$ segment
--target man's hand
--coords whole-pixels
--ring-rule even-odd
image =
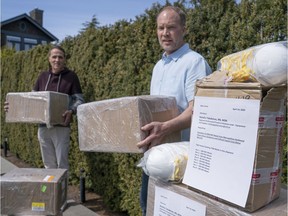
[[[161,144],[166,134],[166,130],[165,123],[163,122],[152,122],[148,124],[147,124],[140,129],[148,134],[149,134],[144,140],[140,141],[137,145],[138,148],[145,149],[145,151],[153,147],[154,146]]]
[[[144,140],[140,141],[137,145],[137,147],[142,149],[145,151],[154,146],[161,144],[166,136],[174,132],[183,130],[184,129],[189,128],[191,125],[191,121],[193,110],[193,101],[190,101],[189,104],[188,108],[186,110],[176,117],[172,119],[165,122],[152,122],[142,127],[141,130],[147,133],[148,135]]]
[[[7,113],[9,109],[9,104],[6,100],[4,103],[4,111]]]
[[[72,117],[73,111],[71,110],[66,110],[62,115],[62,116],[64,120],[63,126],[67,126],[71,123],[72,119]]]

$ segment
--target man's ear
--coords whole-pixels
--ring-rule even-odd
[[[187,30],[185,25],[183,28],[182,26],[183,35],[183,39],[187,34]]]

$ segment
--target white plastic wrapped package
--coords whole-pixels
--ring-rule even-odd
[[[217,71],[218,70],[227,72],[228,77],[231,81],[240,82],[252,81],[256,81],[260,82],[263,86],[272,86],[279,85],[283,84],[287,82],[287,64],[288,60],[287,55],[288,51],[287,46],[287,41],[281,41],[279,42],[269,43],[256,46],[252,47],[236,53],[223,57],[218,63]]]
[[[178,182],[182,180],[185,171],[188,158],[189,142],[177,142],[173,143],[166,143],[161,145],[155,146],[144,153],[144,155],[137,166],[142,168],[147,175],[163,181],[174,181]]]

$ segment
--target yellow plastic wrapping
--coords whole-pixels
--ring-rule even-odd
[[[265,86],[269,86],[280,85],[287,82],[287,64],[288,60],[287,55],[288,50],[287,47],[287,41],[282,41],[278,42],[270,43],[254,46],[246,49],[242,51],[237,52],[224,57],[219,61],[217,66],[217,70],[223,71],[227,73],[227,80],[235,82],[253,82],[257,81]]]

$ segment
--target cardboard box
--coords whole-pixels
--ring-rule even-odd
[[[67,169],[48,169],[26,168],[16,168],[2,176],[1,177],[1,215],[59,215],[65,207],[67,199],[67,186],[68,182],[67,177]]]
[[[282,142],[284,123],[286,112],[287,86],[268,87],[264,87],[257,83],[242,83],[224,82],[225,77],[223,76],[224,72],[216,71],[206,78],[201,80],[196,83],[196,96],[211,97],[250,99],[260,100],[260,115],[259,119],[255,158],[249,193],[245,208],[242,210],[252,212],[264,206],[279,197],[281,182],[282,156],[283,147]],[[202,193],[211,197],[213,196],[202,191]],[[221,200],[226,203],[230,203],[227,201]],[[219,198],[215,197],[216,199],[220,200]]]
[[[26,123],[41,123],[46,124],[50,126],[63,123],[63,119],[62,114],[68,109],[69,99],[68,95],[56,92],[44,91],[40,91],[38,92],[26,92],[8,93],[5,100],[9,102],[9,109],[6,115],[6,122],[11,122],[15,123],[19,122]]]
[[[148,135],[141,131],[141,127],[153,121],[166,121],[178,116],[178,111],[175,97],[153,96],[134,96],[132,97],[126,97],[93,102],[80,105],[77,109],[78,122],[79,144],[81,151],[104,152],[142,153],[142,150],[137,147],[136,144]],[[170,134],[163,142],[176,142],[180,140],[180,132]]]
[[[148,193],[147,216],[153,216],[154,212],[155,188],[159,187],[169,191],[175,192],[177,194],[189,199],[194,202],[204,205],[206,209],[206,216],[251,216],[270,216],[274,215],[281,216],[287,216],[287,188],[282,188],[279,199],[274,201],[268,205],[258,210],[253,213],[248,213],[239,209],[218,201],[196,192],[189,189],[186,185],[182,184],[175,184],[158,180],[154,178],[149,178]],[[172,205],[177,205],[177,202]],[[182,200],[179,200],[180,204]],[[172,206],[167,206],[168,208]]]

